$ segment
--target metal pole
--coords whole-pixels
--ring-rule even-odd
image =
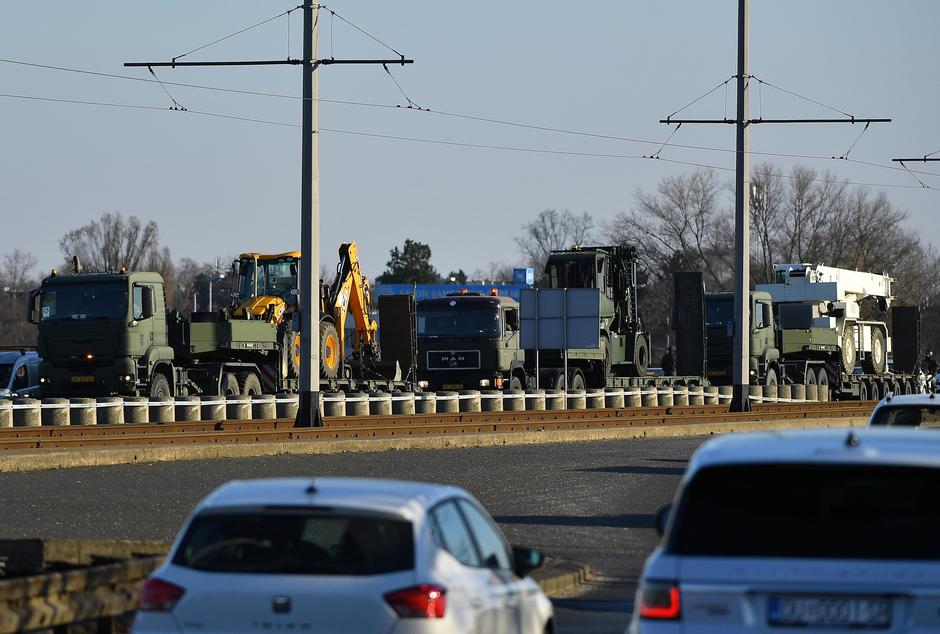
[[[748,400],[749,370],[750,305],[749,284],[749,181],[748,142],[748,86],[749,76],[748,53],[749,41],[748,24],[749,0],[739,0],[738,13],[738,27],[739,45],[738,49],[736,169],[735,250],[734,321],[735,325],[733,353],[733,398],[731,406],[733,411],[747,411],[751,408]]]
[[[319,185],[318,162],[318,73],[315,65],[318,41],[318,6],[311,0],[303,0],[304,25],[302,69],[303,73],[301,185],[301,247],[300,270],[301,361],[299,407],[295,424],[299,427],[320,426],[322,422],[319,405],[319,314],[320,310],[319,247]]]
[[[208,297],[208,312],[212,313],[212,281],[211,276],[209,280]]]

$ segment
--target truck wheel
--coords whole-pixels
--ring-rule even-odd
[[[804,385],[815,385],[817,382],[817,375],[815,371],[812,366],[807,366],[804,377]]]
[[[300,334],[295,332],[285,331],[282,336],[282,373],[285,378],[297,378],[300,374]]]
[[[869,400],[869,391],[868,386],[866,382],[861,382],[859,386],[859,401],[865,401]]]
[[[151,381],[149,391],[149,397],[156,398],[170,397],[172,395],[169,383],[165,375],[161,373],[155,373]]]
[[[873,328],[871,332],[871,352],[865,356],[865,360],[863,362],[863,366],[866,372],[877,374],[883,374],[886,368],[885,340],[883,331],[879,328]]]
[[[869,400],[880,401],[881,399],[881,394],[880,385],[876,382],[871,382],[869,389]]]
[[[222,377],[220,387],[220,394],[224,396],[238,396],[240,393],[238,380],[234,373],[225,372]]]
[[[855,323],[846,323],[844,329],[841,342],[843,371],[850,374],[854,371],[856,363],[856,346],[853,328]]]
[[[773,367],[771,367],[766,370],[764,385],[769,386],[774,386],[778,385],[778,379],[776,369]]]
[[[517,374],[516,374],[511,377],[509,384],[509,389],[514,390],[520,390],[524,389],[524,383],[522,378]]]
[[[636,340],[633,353],[633,363],[627,367],[627,372],[628,376],[639,377],[645,376],[647,372],[649,360],[649,350],[647,341],[645,336],[639,336]]]
[[[816,383],[820,386],[824,386],[828,387],[829,383],[829,379],[827,370],[825,366],[818,368],[818,371]]]
[[[262,389],[260,381],[257,375],[252,372],[244,372],[238,374],[238,385],[240,395],[249,396],[262,394]]]
[[[583,374],[579,370],[575,370],[572,374],[571,381],[571,390],[585,390],[585,380]]]
[[[603,334],[600,339],[600,348],[603,352],[604,356],[601,366],[603,374],[601,381],[600,388],[607,384],[606,383],[607,377],[611,376],[612,370],[611,347],[609,336]]]
[[[325,321],[320,323],[319,332],[320,358],[320,372],[322,377],[329,379],[333,379],[337,377],[339,373],[340,357],[339,340],[336,328],[330,323]]]

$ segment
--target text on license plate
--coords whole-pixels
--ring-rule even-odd
[[[447,390],[454,389],[463,389],[463,384],[445,384],[444,383],[443,388]]]
[[[882,629],[891,627],[892,603],[890,599],[882,597],[825,596],[792,595],[790,596],[770,596],[768,606],[768,624],[774,626],[819,626]]]
[[[71,383],[91,383],[95,382],[95,377],[92,375],[81,375],[77,376],[71,376]]]

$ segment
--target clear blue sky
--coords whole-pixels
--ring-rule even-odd
[[[735,74],[737,0],[553,1],[484,2],[337,0],[330,7],[416,61],[391,70],[414,102],[435,110],[639,139],[664,141],[669,131],[658,120]],[[19,247],[35,253],[44,269],[60,261],[56,241],[66,231],[110,210],[156,220],[174,256],[206,260],[247,250],[285,250],[298,247],[300,130],[175,112],[59,104],[0,97],[0,255]],[[512,240],[522,225],[545,208],[568,208],[604,220],[632,207],[637,188],[652,191],[664,176],[694,169],[662,161],[538,154],[391,140],[324,131],[321,138],[322,260],[329,264],[340,241],[357,240],[368,275],[380,274],[391,248],[410,238],[429,243],[439,272],[520,260]],[[940,121],[937,116],[940,4],[934,0],[752,0],[751,7],[751,72],[762,79],[861,117],[893,117],[896,122],[871,127],[850,156],[882,167],[828,160],[796,161],[856,182],[904,187],[881,187],[931,243],[940,243],[940,226],[935,215],[940,192],[920,189],[910,175],[884,168],[894,156],[917,156],[940,149]],[[293,7],[292,3],[203,0],[52,2],[0,3],[0,58],[148,78],[146,69],[122,69],[124,61],[167,59]],[[547,133],[431,114],[323,103],[322,128],[467,143],[626,155],[650,154],[656,146]],[[0,63],[0,93],[168,107],[171,101],[158,84],[107,79]],[[751,133],[752,151],[839,156],[854,142],[860,126],[756,126]],[[162,80],[300,96],[300,68],[162,69]],[[188,109],[299,124],[301,102],[168,86],[175,99]],[[395,105],[405,100],[380,67],[328,67],[321,72],[321,98]],[[196,53],[189,59],[282,58],[288,54],[288,22],[283,18]],[[324,15],[320,56],[345,57],[385,57],[389,52],[339,21]],[[834,116],[829,111],[766,87],[752,94],[752,114],[768,117]],[[733,126],[684,126],[672,142],[733,149]],[[665,148],[662,158],[732,167],[734,153]],[[683,113],[691,117],[721,117],[726,113],[723,88]],[[290,56],[300,56],[301,14],[290,15]],[[940,167],[912,163],[913,168],[940,174]],[[729,84],[728,115],[733,113],[733,84]],[[925,183],[940,188],[940,178],[924,176]],[[792,159],[770,158],[787,170]]]

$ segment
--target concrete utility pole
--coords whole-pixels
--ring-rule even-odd
[[[749,95],[748,91],[749,75],[749,0],[739,0],[738,15],[738,56],[736,140],[735,255],[733,367],[732,371],[733,387],[732,411],[747,411],[751,408],[748,399],[749,369],[750,308],[749,293],[750,274],[749,265],[750,244],[749,207],[750,196],[749,179]]]

